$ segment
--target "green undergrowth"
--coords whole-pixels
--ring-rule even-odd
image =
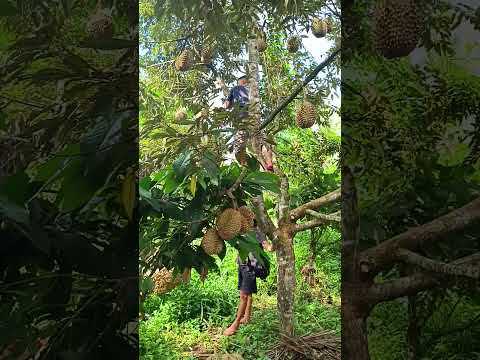
[[[269,359],[266,354],[278,340],[278,331],[279,323],[276,305],[276,265],[275,256],[271,253],[272,266],[270,275],[266,281],[258,280],[258,294],[254,295],[252,322],[243,326],[233,337],[225,337],[221,335],[224,329],[233,321],[238,303],[236,249],[228,248],[226,256],[223,261],[218,261],[220,273],[210,273],[203,284],[196,272],[192,272],[192,278],[189,284],[183,285],[162,296],[153,295],[147,298],[145,305],[146,320],[140,323],[140,350],[142,359],[196,359],[191,355],[196,352],[239,353],[247,360],[258,360]],[[340,310],[339,306],[340,276],[340,235],[335,229],[326,229],[318,243],[317,274],[318,286],[312,288],[303,282],[300,272],[301,267],[307,263],[310,252],[308,233],[299,234],[295,240],[297,283],[295,313],[295,326],[297,336],[323,330],[331,330],[340,333]],[[334,300],[328,302],[327,297]]]

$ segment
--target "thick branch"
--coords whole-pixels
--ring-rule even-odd
[[[480,279],[480,267],[475,267],[467,265],[463,265],[449,264],[436,261],[427,258],[405,249],[398,249],[397,254],[398,258],[403,261],[420,267],[428,271],[454,276],[462,276],[471,278],[476,279]]]
[[[419,292],[436,286],[440,284],[440,281],[433,274],[421,272],[422,273],[417,273],[411,276],[403,277],[390,281],[373,285],[369,288],[367,297],[375,303],[378,303],[395,299],[401,297],[415,294]],[[462,267],[473,264],[479,261],[480,257],[480,253],[476,253],[476,254],[466,257],[458,259],[446,265],[459,267],[461,265]],[[443,285],[448,283],[442,282]]]
[[[264,204],[262,196],[256,196],[252,201],[254,206],[253,210],[256,216],[257,222],[259,227],[261,231],[269,237],[275,247],[276,244],[276,238],[275,234],[276,228],[271,219],[267,213]]]
[[[320,207],[338,200],[341,198],[341,188],[331,192],[317,199],[313,200],[294,209],[290,213],[290,219],[293,221],[297,220],[305,216],[307,210],[312,210],[320,208]]]
[[[296,98],[296,97],[308,83],[314,79],[320,71],[329,65],[333,62],[336,56],[340,51],[340,49],[337,49],[325,60],[321,63],[313,70],[311,74],[309,74],[301,84],[295,88],[291,95],[286,99],[275,109],[272,112],[264,122],[260,125],[259,131],[265,128],[268,124],[272,122],[277,115],[292,101]]]
[[[279,221],[279,225],[288,223],[289,219],[288,219],[290,203],[289,186],[288,180],[279,167],[275,169],[277,174],[280,178],[281,183],[280,184],[280,190],[281,194],[280,198],[278,211],[279,211],[278,217]]]
[[[416,251],[422,245],[443,239],[449,233],[463,229],[475,221],[480,220],[480,197],[464,206],[434,220],[426,224],[411,229],[384,242],[379,245],[364,251],[360,255],[359,261],[362,271],[375,275],[390,264],[396,260],[396,251],[401,248]]]

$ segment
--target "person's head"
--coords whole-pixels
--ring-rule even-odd
[[[242,76],[238,78],[237,81],[238,85],[245,86],[247,83],[247,78],[246,76]]]

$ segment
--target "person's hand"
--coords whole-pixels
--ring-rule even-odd
[[[268,241],[264,241],[263,244],[264,249],[269,252],[273,251],[273,245]]]

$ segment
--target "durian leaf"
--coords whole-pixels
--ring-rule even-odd
[[[258,185],[262,188],[266,190],[271,191],[275,193],[280,193],[280,182],[278,177],[274,174],[267,172],[257,171],[251,173],[245,178],[243,182],[248,183],[252,183]]]

